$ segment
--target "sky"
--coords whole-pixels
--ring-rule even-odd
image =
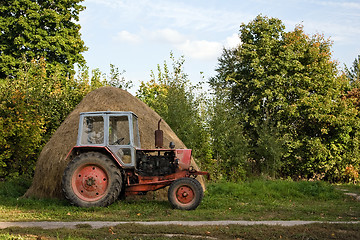
[[[82,4],[87,8],[80,13],[80,21],[82,38],[89,49],[83,54],[90,69],[98,68],[104,73],[109,73],[111,63],[121,70],[126,72],[122,75],[128,80],[132,80],[134,87],[129,91],[135,94],[141,82],[149,82],[151,70],[156,72],[158,63],[162,66],[165,60],[170,66],[170,51],[174,54],[175,59],[185,57],[184,72],[188,74],[190,81],[194,84],[208,79],[216,74],[215,70],[223,48],[235,47],[240,43],[238,33],[242,23],[246,24],[253,20],[259,14],[280,19],[286,27],[286,31],[291,31],[299,24],[303,25],[306,35],[321,34],[333,41],[332,53],[333,59],[338,61],[341,68],[346,64],[349,68],[360,53],[360,0],[191,0],[85,0]]]

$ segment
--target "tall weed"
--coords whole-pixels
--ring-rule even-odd
[[[20,176],[18,177],[12,178],[5,181],[0,181],[0,197],[13,198],[17,198],[22,196],[30,186],[31,185],[31,181],[29,177],[25,176]]]

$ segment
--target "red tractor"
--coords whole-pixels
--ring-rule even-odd
[[[69,163],[66,168],[62,180],[62,186],[65,197],[73,204],[82,207],[108,206],[116,201],[120,196],[141,195],[169,186],[168,195],[168,200],[174,208],[185,210],[193,210],[199,205],[203,197],[203,189],[196,177],[200,175],[208,175],[208,173],[194,170],[190,165],[191,159],[191,149],[174,149],[174,144],[170,143],[169,149],[163,149],[163,133],[160,129],[160,119],[158,128],[155,132],[155,149],[141,149],[137,115],[131,112],[109,112],[91,112],[81,113],[80,117],[77,144],[71,150],[67,156]]]

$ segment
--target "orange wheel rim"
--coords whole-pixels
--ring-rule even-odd
[[[109,181],[108,176],[105,170],[101,167],[97,165],[93,164],[87,164],[81,166],[77,168],[73,175],[72,180],[72,187],[74,192],[81,200],[88,201],[96,201],[103,197],[108,188]]]
[[[194,192],[191,187],[186,186],[182,186],[178,188],[176,192],[176,197],[180,203],[184,204],[188,204],[189,203],[193,200],[195,196]]]

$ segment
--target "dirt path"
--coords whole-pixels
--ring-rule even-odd
[[[355,193],[350,193],[349,190],[341,188],[336,188],[339,190],[343,192],[344,192],[345,195],[350,196],[356,200],[356,201],[360,201],[360,195]]]
[[[0,229],[3,229],[11,227],[20,227],[24,228],[33,227],[37,227],[45,229],[49,229],[68,228],[73,229],[80,225],[88,225],[95,229],[105,227],[110,227],[122,224],[129,224],[156,225],[184,225],[189,226],[212,225],[267,225],[290,226],[302,225],[318,223],[327,223],[334,224],[338,223],[353,224],[360,224],[360,221],[346,222],[333,222],[311,221],[237,221],[225,220],[223,221],[165,221],[143,222],[117,222],[95,221],[89,221],[67,222],[17,222],[0,222]]]

